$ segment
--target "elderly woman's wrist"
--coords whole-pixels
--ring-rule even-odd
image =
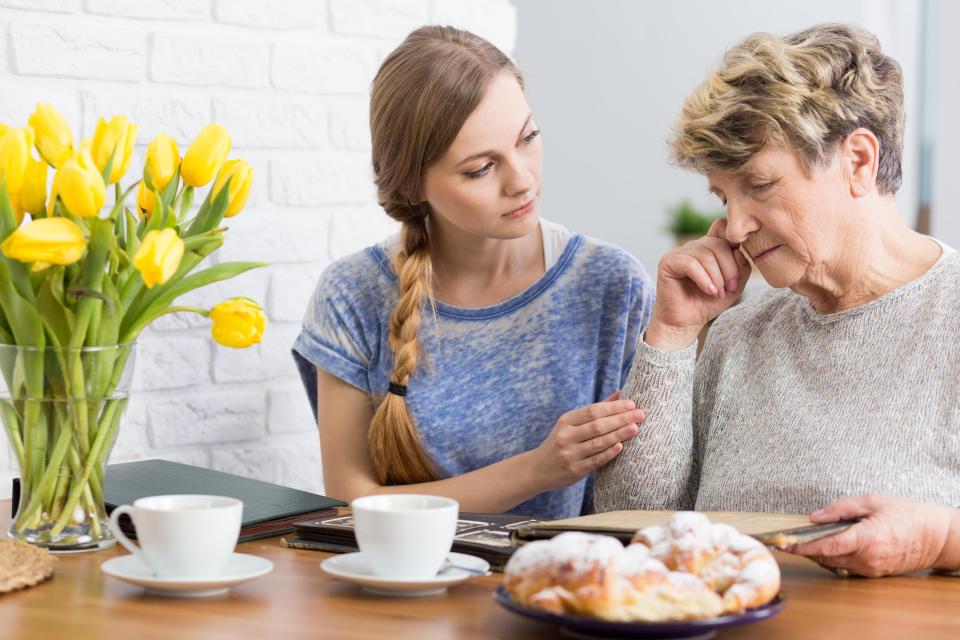
[[[960,575],[960,509],[956,508],[945,508],[946,516],[948,524],[946,537],[944,541],[943,547],[934,565],[933,569],[943,572]]]
[[[653,319],[644,334],[643,339],[645,343],[656,348],[669,351],[688,348],[696,339],[702,327],[676,327]]]

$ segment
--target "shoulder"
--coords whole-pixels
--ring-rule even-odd
[[[955,276],[960,272],[960,252],[948,246],[941,243],[943,247],[944,253],[940,261],[935,266],[936,271],[932,275],[936,278],[942,281],[943,285],[951,287],[960,287]]]
[[[960,253],[946,247],[944,255],[928,274],[927,277],[922,277],[911,293],[904,301],[906,306],[916,308],[929,316],[936,316],[948,321],[952,324],[960,318],[957,312],[960,307]]]
[[[630,280],[637,281],[652,288],[652,281],[648,273],[639,260],[626,250],[614,244],[587,236],[580,236],[582,240],[578,262],[582,268],[589,271],[597,279]]]
[[[335,294],[341,292],[357,294],[369,291],[378,291],[391,285],[394,277],[389,264],[389,260],[381,245],[376,245],[337,259],[328,265],[320,275],[316,289],[318,294]]]
[[[381,248],[374,246],[340,258],[328,265],[320,275],[304,317],[304,326],[318,326],[328,324],[366,324],[379,322],[381,316],[388,312],[396,298],[395,277],[391,271],[388,258]]]

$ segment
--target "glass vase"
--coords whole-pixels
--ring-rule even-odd
[[[132,344],[86,347],[77,349],[0,344],[0,415],[19,468],[20,490],[17,512],[8,531],[8,536],[55,551],[96,550],[112,546],[116,541],[109,528],[104,502],[104,471],[127,404],[136,348]]]

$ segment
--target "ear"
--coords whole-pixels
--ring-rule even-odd
[[[877,138],[872,132],[864,128],[857,128],[844,139],[840,147],[840,160],[844,173],[848,176],[850,192],[853,197],[863,197],[875,190],[879,163],[880,144]]]

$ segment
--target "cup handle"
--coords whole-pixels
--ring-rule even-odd
[[[119,525],[119,517],[125,513],[133,517],[133,512],[134,508],[130,505],[122,505],[114,509],[110,516],[110,527],[112,532],[118,541],[131,553],[139,557],[142,561],[146,562],[138,545],[125,535]]]

